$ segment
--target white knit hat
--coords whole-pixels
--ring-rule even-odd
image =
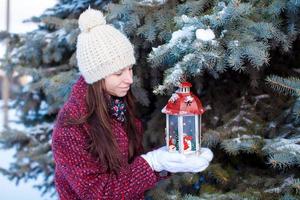
[[[120,70],[131,65],[135,64],[134,49],[127,37],[118,30],[112,26],[107,24],[105,19],[101,11],[89,8],[81,14],[78,21],[81,32],[78,36],[77,41],[77,50],[76,55],[79,69],[85,80],[89,84],[91,84],[106,77],[107,76]]]

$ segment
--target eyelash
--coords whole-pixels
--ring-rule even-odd
[[[121,72],[115,73],[115,75],[120,76],[122,74],[122,70]],[[133,69],[133,67],[131,67],[128,69],[132,71]]]

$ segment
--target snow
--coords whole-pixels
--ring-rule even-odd
[[[267,145],[265,145],[264,149],[268,148],[269,149],[278,151],[289,150],[289,153],[291,153],[295,155],[300,155],[300,146],[298,143],[300,142],[300,138],[293,138],[289,139],[281,138],[275,138],[277,139],[273,139],[267,140]]]
[[[151,6],[158,5],[162,5],[167,1],[165,0],[143,0],[139,2],[139,4],[144,5]]]
[[[170,99],[168,100],[174,103],[176,100],[177,102],[177,100],[179,97],[177,93],[173,93]]]
[[[214,39],[215,37],[215,35],[213,31],[209,28],[210,29],[197,29],[196,32],[196,38],[199,40],[206,41],[210,41]]]
[[[173,69],[172,72],[171,77],[165,80],[165,82],[166,86],[168,84],[172,85],[170,84],[174,83],[180,83],[181,81],[182,76],[183,72],[183,70],[179,64],[177,63]]]
[[[223,17],[226,13],[227,6],[226,5],[224,2],[219,2],[218,5],[218,7],[222,9],[222,10],[217,13],[217,17],[222,19]]]
[[[185,55],[183,59],[184,62],[188,62],[193,58],[196,56],[192,53],[188,53],[190,54]]]
[[[220,7],[225,8],[226,6],[225,2],[219,2],[218,5]]]
[[[219,11],[217,15],[220,17],[218,18],[221,18],[225,15],[226,11],[226,7],[225,7],[220,11]]]
[[[1,191],[6,191],[0,193],[0,199],[7,200],[15,200],[19,199],[26,200],[31,200],[33,199],[38,200],[42,199],[43,200],[52,200],[55,198],[51,198],[48,194],[41,198],[41,193],[36,189],[32,186],[38,183],[42,180],[42,177],[35,181],[27,181],[29,182],[20,181],[19,185],[16,185],[15,182],[10,181],[5,177],[1,174],[0,175],[0,185]],[[10,164],[13,160],[13,156],[15,153],[15,149],[11,149],[7,150],[1,150],[0,153],[0,166],[3,168],[8,169],[8,168]],[[9,112],[9,126],[15,128],[13,129],[22,130],[26,129],[26,128],[23,124],[19,123],[18,112],[18,111],[14,109],[10,109]],[[3,115],[1,112],[0,119],[0,132],[3,128]],[[0,107],[2,107],[3,103],[1,99],[0,102]],[[10,101],[10,105],[14,102]]]
[[[232,139],[232,141],[239,143],[241,143],[241,140],[257,139],[262,139],[261,136],[257,135],[245,135],[239,136],[238,134],[238,137]]]
[[[225,10],[223,8],[223,10],[218,12],[218,14],[221,18],[225,13]]]
[[[243,116],[242,119],[248,124],[252,124],[253,122],[253,121]]]
[[[8,117],[9,119],[10,127],[12,127],[17,130],[23,130],[27,128],[22,124],[17,122],[19,122],[19,115],[20,113],[15,109],[9,109]],[[4,130],[3,129],[3,114],[1,111],[0,120],[0,131]],[[15,103],[13,101],[9,101],[9,105],[8,105],[9,107]],[[3,102],[1,98],[0,101],[0,106],[2,109]]]
[[[10,0],[10,22],[11,20],[10,27],[10,32],[17,33],[25,33],[34,29],[37,27],[36,24],[32,23],[23,23],[23,21],[32,17],[33,16],[39,16],[45,9],[50,7],[54,5],[57,1],[55,0],[42,0],[44,1],[36,0],[26,0],[26,3],[20,3],[24,1],[18,0]],[[0,30],[5,30],[6,12],[6,1],[8,0],[0,0],[0,9],[1,13]]]
[[[265,190],[264,192],[271,193],[278,193],[278,194],[282,192],[284,190],[289,186],[293,184],[295,180],[293,176],[295,175],[292,175],[290,176],[284,180],[283,184],[281,186]]]
[[[193,24],[196,23],[194,22],[199,23],[199,21],[197,17],[190,17],[186,15],[181,15],[181,17],[180,17],[182,22],[185,24]]]
[[[183,29],[182,30],[178,30],[172,33],[172,37],[168,44],[171,47],[175,45],[180,39],[185,38],[190,38],[192,36],[192,32],[195,28],[194,26],[190,26],[188,27],[183,27]]]
[[[240,46],[239,45],[239,41],[238,40],[234,40],[233,42],[236,47]]]
[[[244,127],[240,126],[233,126],[231,131],[233,132],[237,132],[244,131],[244,132],[248,130]]]
[[[181,17],[183,21],[183,22],[187,22],[189,19],[190,18],[186,15],[182,15]]]
[[[225,29],[226,30],[222,30],[221,33],[220,38],[223,38],[228,31]]]
[[[185,103],[192,102],[194,98],[191,96],[186,96],[184,101]]]
[[[57,3],[57,0],[26,0],[26,2],[19,0],[10,0],[10,32],[17,33],[25,33],[32,30],[37,28],[37,25],[33,23],[22,23],[23,20],[28,19],[33,16],[39,16],[45,9],[50,7]],[[53,197],[52,199],[49,195],[41,196],[41,192],[32,187],[36,184],[41,180],[27,182],[21,181],[18,186],[13,182],[8,180],[7,178],[0,174],[0,187],[2,192],[0,194],[0,199],[5,200],[45,200],[56,199]],[[10,163],[13,161],[14,149],[8,150],[0,150],[0,166],[4,168],[8,168]],[[9,111],[9,120],[11,126],[17,129],[23,130],[26,128],[22,124],[18,123],[18,115],[17,111],[13,109]],[[6,30],[6,0],[0,0],[0,31]],[[0,45],[0,59],[4,54],[5,50],[3,41]],[[3,126],[3,113],[1,110],[0,121],[0,130]],[[0,99],[0,105],[2,108],[2,102]]]

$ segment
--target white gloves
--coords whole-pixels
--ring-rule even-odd
[[[174,173],[179,172],[200,172],[204,170],[208,167],[209,163],[212,159],[213,158],[213,154],[210,149],[206,148],[201,148],[201,154],[197,156],[198,155],[185,155],[175,152],[168,152],[167,147],[165,146],[155,150],[151,151],[146,154],[141,155],[141,158],[142,157],[146,160],[153,170],[159,172],[164,170],[167,171]]]

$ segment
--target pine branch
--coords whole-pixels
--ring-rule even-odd
[[[299,96],[300,96],[300,79],[295,77],[284,78],[277,76],[273,75],[266,77],[267,84],[272,88],[279,93],[286,95]]]
[[[264,147],[262,149],[265,153],[265,154],[269,156],[268,162],[272,167],[282,169],[296,165],[300,164],[300,146],[298,143],[300,142],[300,138],[295,137],[295,138],[286,139],[282,138],[269,139],[265,139],[266,143]]]
[[[231,155],[236,155],[240,152],[243,151],[247,153],[259,153],[261,149],[263,146],[263,140],[260,136],[254,135],[248,136],[250,135],[241,135],[243,136],[231,139],[223,140],[221,144],[221,146],[225,151]]]

